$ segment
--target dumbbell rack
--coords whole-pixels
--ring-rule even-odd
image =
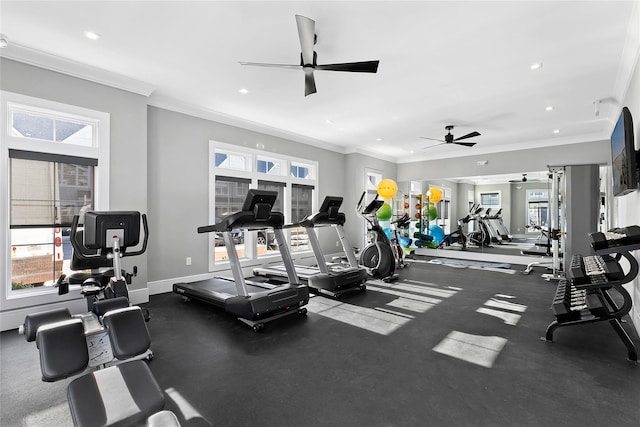
[[[637,362],[638,358],[634,344],[622,325],[622,317],[628,314],[632,306],[632,298],[626,290],[623,285],[632,281],[637,276],[639,269],[638,261],[630,252],[640,249],[640,244],[634,244],[594,249],[595,253],[600,256],[614,254],[617,261],[624,257],[629,262],[630,268],[621,279],[595,283],[583,283],[573,280],[569,271],[567,271],[567,279],[560,281],[552,307],[556,318],[546,329],[545,339],[553,342],[553,333],[557,328],[597,322],[608,321],[627,348],[629,360]],[[624,299],[620,306],[611,295],[613,290]]]

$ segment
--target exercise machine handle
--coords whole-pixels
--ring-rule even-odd
[[[142,223],[144,232],[144,236],[142,248],[140,250],[132,252],[127,252],[125,250],[121,257],[136,256],[140,255],[146,252],[148,240],[149,233],[148,230],[148,225],[146,213],[141,215],[142,219]]]

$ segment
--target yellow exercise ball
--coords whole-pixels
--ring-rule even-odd
[[[379,184],[377,190],[378,195],[384,199],[389,199],[393,198],[396,194],[398,189],[395,181],[391,179],[383,179]]]
[[[438,188],[432,188],[428,191],[430,192],[429,201],[432,203],[437,203],[442,200],[443,195],[442,191]]]

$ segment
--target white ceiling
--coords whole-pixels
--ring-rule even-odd
[[[343,152],[360,152],[398,162],[424,160],[607,139],[619,112],[640,48],[638,1],[377,1],[308,1],[304,2],[240,1],[81,1],[0,1],[0,30],[11,42],[1,55],[150,95],[148,103]],[[300,49],[295,18],[296,13],[316,20],[318,64],[380,59],[377,74],[316,71],[317,94],[304,97],[304,76],[302,71],[242,66],[237,61],[299,64]],[[456,138],[475,130],[481,133],[474,148],[449,145],[423,149],[437,143],[419,137],[444,138],[446,125],[453,125]],[[82,35],[88,29],[102,36],[93,42]],[[532,72],[530,65],[540,61],[543,67]],[[599,115],[595,115],[595,100],[600,100]]]

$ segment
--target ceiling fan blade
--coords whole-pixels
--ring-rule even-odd
[[[452,141],[457,141],[473,137],[480,136],[481,134],[475,131],[468,134],[458,138],[456,138]]]
[[[298,69],[302,69],[302,66],[298,65],[282,64],[260,63],[248,62],[239,62],[239,64],[244,65],[275,68],[283,68]]]
[[[376,73],[378,68],[379,60],[375,60],[373,61],[368,61],[345,63],[318,65],[314,68],[317,70],[338,71],[351,72]]]
[[[446,141],[439,139],[430,138],[426,137],[420,137],[420,138],[429,140],[436,141],[443,143],[446,143]]]
[[[316,88],[315,81],[313,73],[313,69],[309,68],[305,68],[304,70],[305,74],[305,96],[307,96],[311,94],[316,93]]]
[[[446,143],[447,142],[442,142],[442,143],[430,146],[424,147],[423,150],[424,150],[436,147],[441,145],[445,145]],[[431,139],[429,138],[424,138],[427,139]],[[436,141],[438,141],[437,139]]]
[[[315,21],[309,18],[299,15],[295,15],[299,35],[303,65],[313,65],[314,63],[315,26]]]
[[[476,143],[458,142],[457,143],[454,139],[454,144],[460,145],[468,147],[472,147],[477,144]]]

